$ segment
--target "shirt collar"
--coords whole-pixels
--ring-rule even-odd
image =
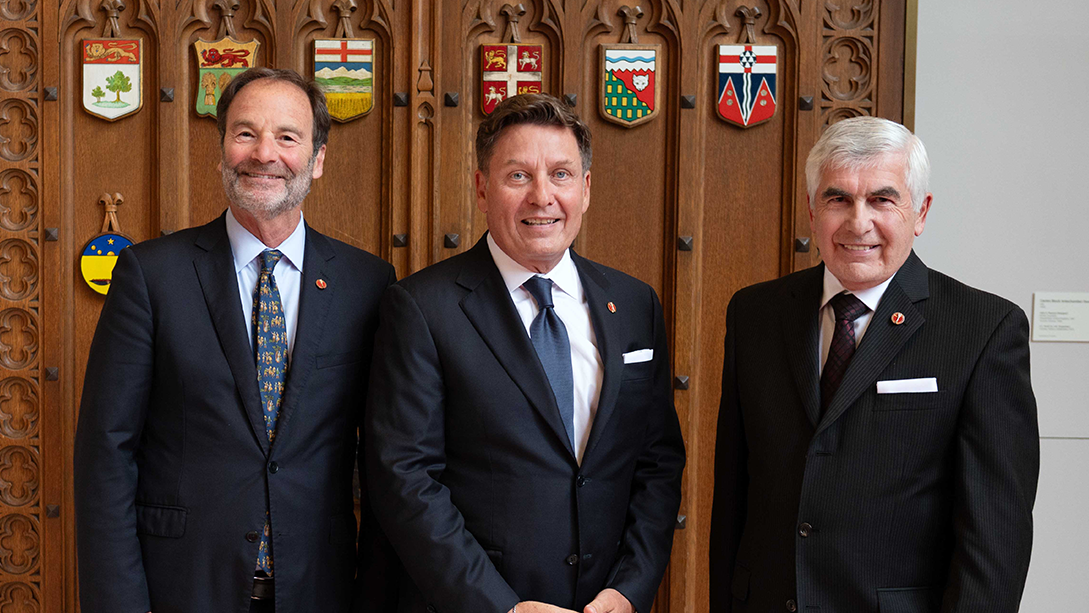
[[[250,264],[261,252],[269,248],[237,221],[232,210],[228,208],[226,216],[226,228],[232,251],[236,274],[243,268]],[[298,270],[302,271],[305,248],[305,225],[301,211],[299,222],[291,235],[280,244],[277,248],[288,262]]]
[[[526,268],[517,262],[508,255],[498,246],[489,232],[486,238],[489,250],[509,292],[513,292],[523,285],[527,279],[537,275],[550,279],[560,290],[581,302],[582,298],[582,288],[577,269],[570,255],[570,249],[565,250],[560,262],[547,273],[537,273]]]
[[[868,289],[855,292],[847,292],[854,295],[870,309],[870,312],[876,312],[877,307],[882,297],[895,275],[882,283],[874,287]],[[833,297],[846,290],[838,279],[825,266],[824,270],[823,289],[821,304],[822,310]]]

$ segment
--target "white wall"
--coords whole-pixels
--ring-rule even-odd
[[[997,293],[1017,303],[1031,316],[1034,291],[1089,291],[1089,16],[1089,3],[1079,0],[1041,0],[1031,3],[1011,0],[919,1],[916,130],[927,146],[933,169],[931,187],[935,199],[924,234],[916,242],[916,251],[927,264],[973,286]],[[1084,530],[1089,501],[1089,343],[1031,343],[1032,379],[1038,403],[1041,434],[1041,478],[1035,510],[1035,548],[1021,610],[1026,613],[1089,610],[1089,537]]]

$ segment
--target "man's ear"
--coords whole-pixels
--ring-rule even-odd
[[[487,178],[481,170],[476,170],[474,176],[478,209],[485,214],[487,211],[487,200],[486,196],[487,186]]]
[[[322,145],[315,157],[312,174],[312,179],[317,179],[321,177],[323,173],[323,168],[326,151],[326,145]]]
[[[933,200],[932,193],[928,192],[916,217],[914,231],[915,236],[920,236],[924,229],[928,212],[929,212]]]

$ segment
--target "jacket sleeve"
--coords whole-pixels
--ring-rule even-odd
[[[643,448],[636,461],[624,534],[607,586],[615,589],[625,596],[638,612],[646,613],[650,611],[669,558],[681,499],[682,474],[685,463],[684,444],[673,400],[671,380],[671,363],[661,305],[653,289],[647,287],[653,307],[651,311],[654,339],[655,370]]]
[[[365,433],[367,480],[374,512],[412,580],[433,607],[445,613],[506,613],[519,601],[518,596],[504,580],[474,537],[465,527],[464,520],[440,478],[446,466],[445,441],[445,391],[440,358],[424,316],[410,293],[396,284],[387,290],[380,309],[380,323],[374,351]]]
[[[366,482],[365,456],[363,443],[364,419],[367,393],[360,400],[357,425],[360,438],[360,445],[357,453],[361,518],[357,551],[358,555],[356,588],[352,611],[356,613],[371,613],[397,611],[397,592],[400,575],[403,571],[392,547],[379,525],[373,511]],[[397,281],[395,269],[390,265],[386,289]],[[365,339],[370,341],[373,349],[373,339]]]
[[[81,610],[88,612],[144,613],[151,607],[137,531],[135,504],[138,474],[136,457],[147,413],[153,374],[153,312],[142,270],[132,248],[120,252],[113,274],[111,286],[97,326],[90,350],[77,427],[74,452],[74,478],[77,542]]]
[[[732,608],[732,590],[734,564],[746,515],[746,498],[748,485],[746,459],[747,455],[741,411],[737,395],[735,346],[737,338],[735,301],[728,306],[721,394],[716,440],[714,482],[709,551],[709,573],[710,613],[729,613]]]
[[[1028,322],[1023,312],[1015,306],[997,326],[980,355],[968,383],[961,409],[953,459],[955,463],[954,542],[949,573],[941,611],[962,613],[978,611],[1014,613],[1018,610],[1027,574],[1032,543],[1032,514],[1039,473],[1039,435],[1036,404],[1030,381]]]

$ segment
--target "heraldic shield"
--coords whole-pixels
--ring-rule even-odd
[[[373,109],[373,93],[374,39],[315,39],[314,44],[314,78],[325,94],[330,115],[338,121],[345,122],[365,115]]]
[[[512,44],[497,44],[481,45],[481,64],[482,70],[481,93],[481,107],[484,114],[489,115],[500,102],[513,95],[542,92],[543,46],[538,44]]]
[[[629,128],[647,122],[656,116],[660,108],[659,90],[656,86],[661,45],[618,44],[614,45],[601,45],[602,75],[600,82],[600,110],[602,117],[609,121]]]
[[[242,42],[229,37],[212,42],[201,39],[194,43],[199,70],[196,103],[197,115],[215,117],[217,103],[222,92],[234,76],[256,65],[257,52],[260,42],[256,41]]]
[[[82,41],[82,88],[83,108],[92,115],[111,121],[136,113],[142,106],[142,48],[140,39],[97,39]]]
[[[718,115],[726,121],[745,128],[767,121],[774,115],[776,108],[777,47],[773,45],[719,45],[718,54],[719,75],[717,109]]]

